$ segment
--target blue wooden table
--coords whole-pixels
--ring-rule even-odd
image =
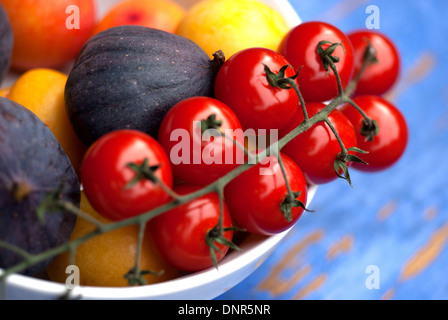
[[[407,119],[410,132],[409,144],[404,156],[397,165],[380,174],[368,174],[352,171],[353,190],[343,179],[320,187],[311,205],[314,213],[306,213],[268,259],[252,275],[217,299],[314,299],[373,299],[448,299],[448,203],[448,93],[447,70],[448,28],[444,18],[448,11],[448,1],[440,0],[424,1],[410,0],[379,1],[374,2],[380,13],[380,30],[392,38],[401,52],[403,66],[401,80],[387,97],[401,109]],[[370,13],[366,13],[367,7],[373,3],[365,0],[322,0],[314,1],[290,0],[303,21],[318,20],[332,23],[344,31],[365,27]]]

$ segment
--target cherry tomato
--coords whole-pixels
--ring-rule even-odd
[[[244,162],[244,152],[239,148],[231,140],[224,137],[221,133],[227,134],[228,137],[233,137],[235,132],[239,130],[240,134],[235,135],[234,139],[244,147],[244,138],[241,125],[234,112],[221,101],[206,97],[193,97],[180,102],[171,109],[164,118],[161,124],[158,137],[160,143],[170,158],[175,177],[186,183],[202,185],[208,184],[221,177]],[[205,126],[203,132],[201,126],[201,120]]]
[[[319,122],[289,142],[281,151],[291,157],[299,166],[302,170],[308,182],[315,184],[323,184],[328,183],[338,178],[335,172],[334,163],[341,151],[341,147],[331,129],[325,122]],[[356,135],[352,124],[342,112],[335,110],[329,114],[329,120],[340,136],[346,149],[357,147]],[[300,124],[304,119],[303,114],[300,110],[293,118],[285,129],[279,132],[280,139]],[[310,118],[326,106],[322,103],[314,103],[310,102],[305,105]],[[347,163],[349,167],[351,162]]]
[[[378,95],[382,95],[392,88],[399,76],[401,62],[398,50],[392,40],[385,35],[377,31],[371,30],[359,30],[347,34],[354,50],[354,75],[358,74],[363,64],[365,52],[369,42],[374,50],[376,55],[377,63],[371,64],[364,71],[357,84],[355,95],[363,95],[367,94]]]
[[[342,106],[341,110],[353,124],[357,134],[358,148],[370,152],[367,154],[363,154],[361,158],[369,164],[367,165],[353,163],[353,168],[363,171],[370,172],[375,172],[385,170],[397,162],[401,157],[405,151],[408,139],[408,130],[406,121],[400,110],[390,102],[381,97],[372,95],[354,97],[353,100],[367,115],[371,119],[376,121],[379,129],[378,134],[374,136],[372,141],[368,141],[361,131],[364,119],[356,109],[349,105]]]
[[[221,68],[217,75],[215,83],[215,97],[229,106],[236,114],[245,130],[250,129],[256,130],[263,129],[267,130],[283,128],[287,124],[287,120],[294,114],[299,104],[298,96],[293,89],[288,90],[271,86],[266,78],[265,65],[276,75],[282,67],[290,64],[283,56],[273,50],[262,48],[250,48],[241,51],[235,54],[228,59]],[[294,68],[290,67],[285,70],[284,77],[293,77],[295,74]]]
[[[87,198],[95,210],[109,220],[119,220],[141,214],[169,201],[170,197],[164,190],[159,183],[143,179],[135,181],[138,173],[128,165],[132,163],[143,167],[144,159],[148,160],[147,166],[153,169],[154,176],[168,186],[172,188],[173,178],[168,157],[156,140],[145,133],[133,130],[118,130],[105,135],[98,139],[87,151],[81,169],[81,180]]]
[[[290,31],[283,40],[279,50],[282,55],[291,62],[294,68],[298,70],[303,66],[297,79],[303,96],[305,101],[322,102],[335,98],[339,93],[336,78],[331,68],[328,74],[324,67],[322,60],[317,52],[317,47],[320,41],[328,41],[332,43],[341,43],[343,46],[337,46],[332,55],[339,58],[339,62],[335,63],[344,89],[351,79],[353,68],[353,49],[347,36],[340,30],[331,24],[315,21],[303,23],[297,26]],[[329,48],[328,44],[322,46],[323,49]]]
[[[229,183],[225,188],[225,200],[236,225],[247,230],[248,232],[263,235],[271,235],[282,232],[294,225],[301,216],[304,210],[302,207],[291,207],[291,217],[288,221],[282,208],[285,204],[288,193],[286,183],[278,160],[275,156],[271,156],[244,172]],[[307,183],[298,165],[286,155],[280,154],[292,192],[301,192],[296,198],[304,205],[306,205],[307,195]]]
[[[209,231],[213,229],[218,223],[220,214],[219,209],[219,198],[217,194],[212,192],[166,212],[152,219],[148,222],[147,229],[154,245],[162,257],[169,263],[180,270],[189,271],[198,271],[214,265],[210,254],[210,249],[206,242],[206,238]],[[200,187],[192,185],[183,184],[174,187],[174,191],[180,195],[186,195],[199,190]],[[228,251],[229,247],[218,243],[215,243],[219,249],[215,251],[217,263],[225,256]],[[223,227],[228,228],[232,227],[231,217],[228,211],[227,207],[224,202],[223,219]],[[231,242],[233,236],[233,230],[224,231],[223,237]]]

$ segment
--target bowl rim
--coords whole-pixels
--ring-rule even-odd
[[[259,267],[281,241],[290,231],[294,226],[288,229],[280,233],[270,236],[265,237],[254,235],[249,235],[253,238],[243,244],[241,252],[232,251],[227,254],[218,266],[218,269],[211,267],[204,270],[181,276],[177,278],[159,283],[130,287],[107,287],[85,286],[76,286],[72,293],[75,298],[79,296],[83,299],[161,299],[168,297],[171,299],[179,293],[205,286],[220,279],[224,279],[232,274],[237,270],[246,267],[257,261],[255,269]],[[56,298],[67,292],[65,284],[18,274],[10,274],[5,281],[7,291],[10,286],[36,294],[44,294]],[[315,195],[318,188],[316,185],[311,185],[308,190],[307,203],[308,207]],[[238,264],[232,263],[238,258]],[[0,267],[0,275],[4,272]],[[232,288],[236,283],[226,289]]]

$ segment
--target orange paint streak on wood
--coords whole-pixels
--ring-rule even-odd
[[[354,237],[351,235],[345,235],[345,236],[331,246],[328,250],[327,255],[327,259],[332,260],[334,259],[340,255],[348,252],[352,249],[354,241]]]
[[[381,300],[389,300],[393,299],[393,297],[395,294],[396,290],[394,288],[390,288],[392,289],[387,290],[383,295],[381,298]]]
[[[310,294],[315,291],[319,289],[324,284],[327,279],[327,275],[325,274],[321,274],[317,276],[305,286],[294,296],[292,300],[299,300],[303,299]]]
[[[272,296],[279,296],[288,292],[298,283],[306,276],[311,272],[311,266],[307,265],[305,265],[297,270],[291,277],[282,281],[276,281],[274,285],[270,288],[270,292]]]
[[[257,288],[257,290],[267,291],[274,296],[280,295],[288,290],[302,279],[303,276],[309,272],[308,267],[303,267],[293,274],[292,279],[285,279],[281,276],[283,271],[289,268],[297,267],[299,264],[300,256],[304,250],[313,244],[321,241],[324,236],[324,230],[316,230],[308,235],[301,241],[289,249],[284,256],[272,269],[270,275],[260,282]]]
[[[424,215],[425,220],[431,220],[435,218],[437,216],[438,212],[438,208],[434,206],[431,206],[425,210]]]
[[[413,67],[408,70],[402,75],[400,80],[397,85],[393,88],[384,96],[387,100],[391,101],[395,101],[405,92],[417,83],[428,75],[434,68],[436,64],[436,58],[434,54],[430,52],[426,52],[421,55],[413,65]]]
[[[378,221],[384,221],[388,218],[395,212],[397,207],[397,203],[393,200],[387,203],[378,211],[376,216]]]
[[[438,257],[447,244],[448,238],[448,223],[437,230],[425,245],[418,250],[415,254],[405,265],[399,277],[400,282],[406,281],[414,277],[432,264]]]

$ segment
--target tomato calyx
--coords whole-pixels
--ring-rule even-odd
[[[326,72],[327,76],[330,71],[330,67],[332,67],[332,64],[340,62],[340,58],[336,56],[332,56],[335,50],[338,46],[340,46],[344,49],[344,53],[345,53],[345,49],[342,42],[338,43],[333,43],[329,41],[325,40],[323,40],[318,43],[316,51],[323,63],[323,66]],[[324,50],[323,46],[329,44],[329,46],[325,49]]]
[[[129,285],[132,286],[138,285],[139,286],[146,285],[147,283],[145,279],[142,277],[149,274],[157,276],[161,276],[164,272],[164,270],[157,272],[152,271],[148,270],[141,270],[137,267],[133,267],[128,273],[124,275],[124,278],[128,280]]]
[[[201,128],[201,132],[203,133],[209,129],[214,129],[218,130],[220,129],[222,125],[222,121],[217,119],[217,118],[216,114],[211,114],[211,115],[206,118],[208,119],[202,120],[201,120],[200,124]]]
[[[205,241],[210,251],[210,256],[214,265],[217,270],[218,268],[218,264],[217,260],[216,251],[221,252],[221,250],[216,243],[221,244],[237,251],[242,251],[239,247],[231,241],[224,237],[224,233],[228,231],[244,231],[246,230],[234,226],[225,228],[222,228],[220,224],[217,224],[214,228],[210,229],[207,233]]]
[[[282,212],[285,218],[288,222],[292,222],[292,208],[294,208],[299,207],[308,212],[312,212],[312,210],[307,209],[305,205],[302,201],[301,201],[296,198],[299,198],[301,194],[301,190],[296,192],[287,193],[287,194],[285,198],[280,205],[280,209]]]
[[[360,129],[361,135],[365,136],[365,141],[373,141],[374,137],[379,134],[379,128],[378,124],[376,120],[372,120],[368,121],[365,119],[363,119],[362,124],[361,131]]]
[[[377,51],[370,41],[368,40],[366,40],[368,43],[366,48],[364,52],[363,59],[365,64],[374,64],[379,63],[379,61],[377,55]]]
[[[353,187],[352,185],[348,167],[348,162],[353,162],[368,165],[366,162],[357,156],[354,155],[347,152],[343,152],[339,153],[334,163],[334,169],[337,176],[345,180]],[[346,150],[349,151],[361,153],[365,154],[368,153],[368,152],[355,147],[350,148]],[[342,175],[338,172],[342,171],[343,173]]]
[[[296,72],[294,76],[289,77],[285,78],[285,71],[286,71],[288,67],[292,69],[294,68],[290,65],[285,65],[281,68],[277,74],[271,71],[269,67],[267,65],[263,64],[264,66],[264,70],[266,74],[266,77],[268,82],[272,87],[284,89],[293,89],[295,86],[295,79],[298,77],[300,70]]]
[[[140,164],[133,163],[129,163],[128,162],[127,167],[133,170],[136,174],[136,176],[126,185],[126,189],[129,189],[142,180],[148,180],[156,184],[158,180],[154,174],[160,167],[160,165],[149,166],[149,159],[145,158],[143,162]]]
[[[148,180],[155,184],[157,184],[164,190],[166,194],[170,195],[174,199],[175,203],[179,201],[181,197],[170,188],[160,179],[154,173],[161,168],[161,164],[150,166],[148,158],[144,158],[143,162],[140,164],[131,162],[127,164],[127,167],[134,171],[136,174],[134,178],[125,186],[125,191],[131,188],[139,182],[143,180]]]
[[[298,70],[293,76],[289,77],[285,77],[285,72],[288,67],[294,69],[291,65],[287,64],[282,67],[277,74],[271,71],[267,65],[263,64],[264,65],[264,69],[266,76],[267,81],[272,87],[277,88],[289,90],[290,89],[294,89],[299,99],[300,104],[303,112],[305,121],[309,120],[308,114],[305,106],[305,102],[302,94],[296,81],[299,74],[303,67],[302,65]]]
[[[345,90],[345,95],[347,96],[351,96],[355,91],[358,83],[365,71],[370,65],[379,63],[379,61],[377,55],[377,51],[370,41],[366,40],[368,43],[363,55],[363,59],[361,68],[358,73],[354,75],[353,79],[350,81]]]

